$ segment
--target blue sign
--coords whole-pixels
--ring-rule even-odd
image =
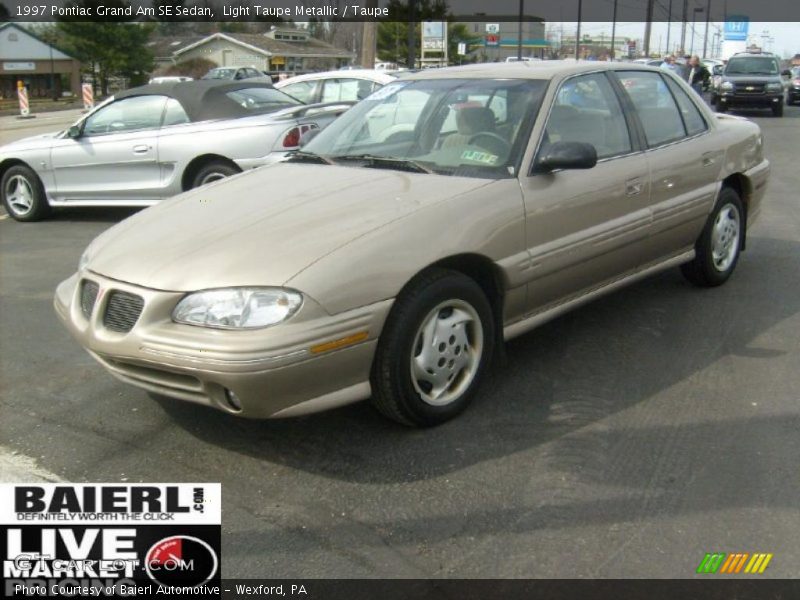
[[[749,23],[749,18],[744,16],[730,16],[725,23],[724,32],[724,39],[727,41],[747,41]]]

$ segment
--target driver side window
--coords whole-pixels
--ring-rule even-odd
[[[83,132],[84,136],[97,136],[159,128],[163,110],[167,97],[158,95],[128,97],[117,101],[116,101],[93,114],[86,120]]]

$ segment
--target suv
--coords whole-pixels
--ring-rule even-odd
[[[771,108],[773,115],[779,117],[783,115],[783,104],[784,88],[778,57],[769,53],[737,53],[730,58],[723,72],[719,88],[716,105],[717,112],[725,112],[730,108]]]
[[[789,73],[789,78],[790,80],[787,85],[786,98],[786,105],[792,105],[800,99],[800,67],[793,67]]]

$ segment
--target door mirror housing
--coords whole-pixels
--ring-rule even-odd
[[[72,125],[67,131],[67,137],[74,139],[80,138],[82,134],[82,125]]]
[[[712,69],[713,75],[722,75],[723,73],[723,66],[721,65],[714,65]]]
[[[597,162],[597,153],[595,147],[591,144],[580,142],[556,142],[547,146],[536,162],[536,172],[551,172],[555,170],[589,169],[594,167]]]
[[[785,70],[780,74],[785,78],[791,78],[791,71],[789,70]]]

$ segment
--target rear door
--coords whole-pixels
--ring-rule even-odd
[[[535,157],[540,156],[550,144],[561,141],[590,142],[597,150],[598,164],[590,170],[565,170],[542,173],[535,170],[520,178],[526,210],[526,232],[530,257],[527,272],[529,311],[535,312],[563,299],[615,277],[639,265],[639,249],[647,233],[650,219],[649,204],[650,196],[647,160],[612,82],[603,71],[570,77],[561,83],[555,94]]]
[[[56,184],[54,196],[58,201],[106,201],[110,200],[131,201],[150,201],[160,197],[160,173],[157,138],[167,97],[159,95],[150,95],[125,98],[109,104],[88,117],[84,123],[82,137],[60,139],[53,147],[51,160]]]
[[[650,173],[652,223],[648,243],[641,249],[643,260],[653,260],[691,248],[700,232],[715,200],[718,186],[717,181],[724,155],[724,149],[715,136],[706,118],[696,105],[698,98],[693,91],[685,89],[668,74],[639,71],[619,71],[617,75],[635,110],[636,119],[641,123]]]

